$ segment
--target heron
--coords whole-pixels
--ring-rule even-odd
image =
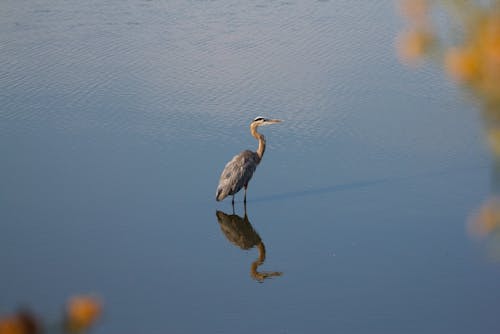
[[[234,207],[234,196],[244,187],[244,204],[246,204],[246,198],[247,188],[250,181],[257,166],[261,161],[266,148],[266,141],[264,135],[258,132],[257,128],[261,126],[279,123],[282,121],[281,120],[275,119],[269,119],[258,116],[250,123],[250,132],[258,141],[258,148],[256,152],[249,150],[245,150],[232,158],[226,165],[223,171],[222,171],[216,193],[216,200],[221,201],[228,196],[232,194],[232,203]]]

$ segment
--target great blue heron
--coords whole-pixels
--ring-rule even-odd
[[[246,203],[246,193],[249,181],[250,181],[257,166],[261,161],[265,151],[266,145],[265,137],[261,133],[257,132],[257,128],[260,126],[278,123],[282,120],[272,119],[268,119],[261,117],[256,117],[250,125],[250,129],[252,136],[256,138],[259,142],[258,150],[255,152],[248,150],[243,151],[239,154],[233,157],[233,159],[227,163],[221,175],[216,194],[216,200],[221,201],[229,195],[233,195],[232,202],[234,206],[234,195],[242,189],[243,187],[245,192],[244,199],[244,203]]]

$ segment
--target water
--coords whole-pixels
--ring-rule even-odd
[[[77,293],[96,293],[104,300],[105,312],[95,333],[254,333],[331,333],[499,333],[498,309],[500,305],[499,264],[490,260],[482,244],[468,236],[465,222],[490,194],[490,157],[484,146],[478,113],[436,66],[428,66],[413,70],[399,64],[394,51],[394,37],[402,26],[391,2],[320,1],[316,2],[259,1],[236,3],[224,1],[87,1],[78,3],[59,0],[22,2],[3,0],[0,16],[0,269],[0,314],[12,313],[19,305],[27,305],[45,319],[57,319],[65,299]],[[228,236],[244,239],[247,232],[225,231],[216,211],[244,222],[242,194],[237,195],[234,217],[229,199],[219,204],[214,199],[220,170],[233,155],[246,148],[256,149],[256,141],[249,135],[248,124],[257,115],[283,119],[283,123],[263,128],[269,148],[248,189],[247,220],[255,234],[249,245],[265,244],[265,260],[258,246],[244,250]],[[256,273],[283,273],[263,280]]]

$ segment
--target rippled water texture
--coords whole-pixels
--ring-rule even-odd
[[[0,316],[26,304],[44,319],[56,319],[66,298],[77,293],[95,293],[103,299],[105,312],[94,333],[500,333],[499,263],[490,261],[480,243],[466,235],[466,221],[489,193],[491,161],[485,152],[478,113],[437,67],[427,66],[413,71],[397,63],[393,39],[402,25],[390,1],[79,1],[1,1],[0,21]],[[257,147],[247,128],[251,120],[259,115],[283,119],[283,123],[261,129],[268,141],[267,152],[249,187],[246,213],[239,193],[234,214],[229,200],[218,204],[214,198],[219,175],[226,162],[240,150]]]

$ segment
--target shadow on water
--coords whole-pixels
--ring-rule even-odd
[[[437,171],[430,171],[412,175],[406,176],[389,177],[370,180],[357,181],[353,182],[327,186],[314,188],[305,190],[301,190],[281,193],[265,196],[261,196],[253,199],[252,202],[277,201],[296,198],[339,192],[386,184],[392,184],[400,182],[418,179],[422,179],[459,174],[489,168],[488,166],[473,166],[469,167],[457,168],[449,169],[445,169]]]
[[[264,263],[266,255],[266,251],[264,243],[249,221],[245,206],[245,213],[243,218],[233,212],[233,214],[228,214],[221,211],[216,211],[217,220],[223,233],[228,240],[233,244],[244,250],[248,250],[256,247],[258,250],[258,258],[250,265],[250,273],[252,278],[262,283],[266,279],[282,275],[282,272],[277,272],[273,271],[265,272],[266,271],[259,272],[257,268]]]

